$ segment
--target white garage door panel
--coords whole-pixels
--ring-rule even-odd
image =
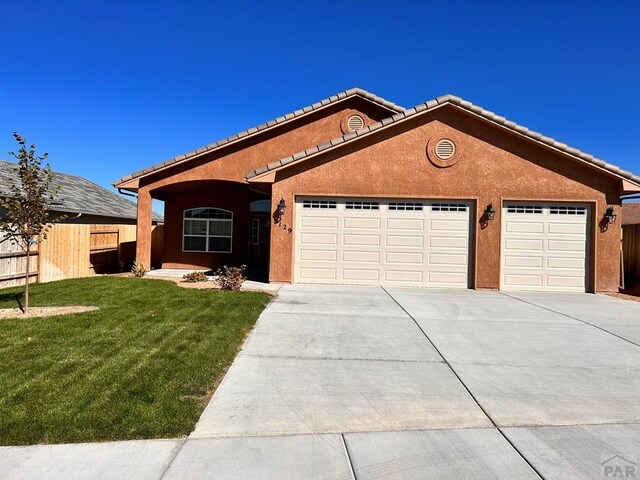
[[[575,277],[568,277],[549,275],[547,279],[547,285],[550,287],[573,288],[584,288],[584,283],[581,278]]]
[[[543,277],[540,275],[536,276],[530,275],[510,275],[508,274],[504,276],[503,290],[505,286],[506,287],[515,287],[519,288],[529,286],[534,286],[543,287]]]
[[[503,211],[503,231],[501,259],[501,288],[507,290],[549,290],[586,292],[586,272],[588,209],[586,205],[562,205],[546,203],[526,203],[506,202]]]
[[[420,249],[424,247],[424,238],[421,236],[401,236],[394,234],[389,234],[385,237],[386,239],[386,246],[393,247],[416,247]]]
[[[328,234],[318,233],[317,234],[311,233],[306,233],[301,236],[301,245],[336,245],[337,243],[337,235],[332,234]]]
[[[386,224],[388,230],[401,230],[424,231],[424,220],[420,219],[416,219],[412,220],[408,219],[388,219]]]
[[[342,270],[342,279],[347,280],[357,280],[378,281],[379,277],[379,273],[377,269],[375,270],[371,269],[371,270],[362,269],[362,270],[346,268]]]
[[[385,256],[385,260],[387,264],[412,264],[414,265],[423,263],[423,253],[393,252],[388,251]]]
[[[543,257],[528,257],[512,255],[508,255],[504,260],[505,266],[510,267],[523,267],[542,268],[543,264]]]
[[[319,268],[302,268],[300,274],[302,278],[320,278],[324,279],[337,280],[337,273],[336,269],[326,268],[327,269]]]
[[[348,229],[367,229],[380,230],[380,219],[376,218],[343,218],[343,226]]]
[[[330,217],[312,217],[306,216],[302,218],[302,227],[320,227],[333,228],[337,227],[337,219]]]
[[[310,283],[379,284],[442,287],[468,288],[470,254],[469,256],[470,203],[417,200],[406,201],[381,199],[334,199],[300,198],[296,203],[295,281]]]
[[[334,262],[337,260],[337,252],[334,250],[318,250],[304,249],[300,252],[302,261],[303,260],[317,261]]]
[[[585,262],[584,258],[555,258],[551,257],[547,259],[547,268],[572,269],[576,269],[584,272],[585,266]]]
[[[421,271],[409,271],[389,270],[385,270],[385,278],[386,282],[402,284],[409,284],[414,283],[419,284],[423,282],[423,275]]]

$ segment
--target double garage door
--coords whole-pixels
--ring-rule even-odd
[[[415,286],[450,288],[466,288],[470,286],[472,258],[473,203],[464,201],[328,198],[296,198],[296,224],[294,282],[307,283]],[[584,205],[506,202],[503,207],[501,233],[500,288],[506,290],[535,290],[586,291],[586,275],[588,208]],[[500,227],[492,224],[488,228]]]
[[[305,283],[323,283],[414,286],[468,288],[470,266],[470,223],[471,203],[455,201],[449,202],[441,201],[319,198],[298,198],[296,204],[297,217],[296,226],[295,281]]]

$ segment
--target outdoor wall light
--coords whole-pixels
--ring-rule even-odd
[[[608,207],[605,213],[605,218],[608,224],[614,224],[616,220],[617,216],[617,215],[613,207]]]
[[[286,210],[286,204],[284,199],[282,197],[281,200],[279,202],[277,210],[278,214],[280,217],[284,215]]]
[[[492,204],[488,204],[486,208],[484,213],[487,219],[488,220],[492,220],[495,218],[495,214],[496,212]]]

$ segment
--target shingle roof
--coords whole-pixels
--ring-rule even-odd
[[[640,202],[626,202],[622,204],[621,223],[623,225],[629,225],[640,224]]]
[[[367,99],[392,111],[400,112],[404,111],[404,108],[381,97],[359,88],[352,88],[290,113],[284,115],[260,125],[256,126],[187,153],[179,155],[165,161],[123,177],[114,182],[114,187],[125,182],[189,159],[204,153],[242,139],[293,119],[302,116],[348,97],[357,96]]]
[[[137,208],[136,204],[82,177],[68,174],[55,172],[53,184],[61,187],[55,201],[62,204],[52,206],[51,210],[70,213],[102,216],[115,218],[132,219],[137,219]],[[17,173],[18,167],[16,163],[0,161],[0,196],[6,196],[10,193],[9,186],[20,182]],[[153,221],[163,222],[163,216],[153,213]]]
[[[531,130],[514,122],[454,95],[444,95],[403,111],[393,116],[367,126],[355,132],[349,133],[330,141],[284,158],[278,161],[252,171],[247,174],[245,178],[250,179],[266,172],[279,169],[287,165],[301,161],[317,153],[365,135],[428,110],[447,104],[454,105],[510,130],[601,168],[614,174],[640,184],[640,177],[620,168],[601,159]]]

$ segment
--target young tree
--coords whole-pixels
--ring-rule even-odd
[[[58,190],[52,183],[54,174],[47,163],[43,168],[42,163],[48,156],[47,152],[40,156],[36,155],[36,148],[34,144],[27,146],[27,140],[15,131],[13,135],[20,147],[17,153],[8,153],[18,161],[18,181],[14,184],[8,186],[8,195],[0,198],[0,206],[5,211],[0,213],[0,230],[10,242],[20,247],[26,253],[26,272],[24,296],[24,312],[28,313],[29,303],[29,291],[31,246],[37,244],[46,239],[48,230],[53,222],[60,220],[61,216],[55,217],[49,211]]]

